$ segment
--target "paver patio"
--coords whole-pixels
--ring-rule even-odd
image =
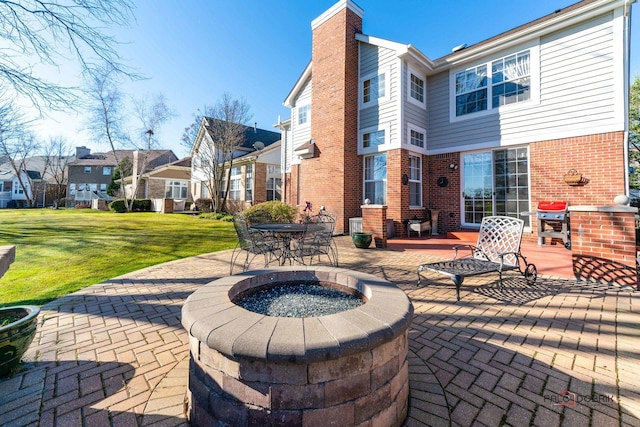
[[[407,426],[428,425],[516,425],[573,426],[640,425],[640,373],[636,367],[640,351],[640,293],[629,287],[582,282],[547,276],[529,288],[517,272],[507,276],[504,293],[496,289],[497,274],[470,278],[463,283],[460,302],[456,302],[453,283],[435,276],[431,286],[415,288],[417,264],[441,259],[424,251],[359,250],[347,236],[337,238],[341,266],[382,276],[400,286],[414,302],[415,314],[410,333],[410,405]],[[23,372],[0,382],[0,426],[115,426],[188,425],[183,413],[188,363],[188,338],[180,323],[180,309],[187,296],[203,284],[228,274],[230,250],[176,261],[137,271],[87,288],[43,306],[37,336],[27,352]]]

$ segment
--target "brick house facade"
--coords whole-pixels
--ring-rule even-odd
[[[406,45],[362,34],[363,10],[350,0],[341,0],[312,22],[312,59],[284,102],[293,112],[283,142],[284,201],[302,207],[307,200],[338,215],[336,232],[348,233],[349,218],[363,217],[362,207],[368,197],[374,205],[381,201],[397,235],[406,235],[405,220],[427,216],[427,211],[439,211],[439,232],[478,227],[483,216],[495,214],[520,217],[522,212],[535,210],[540,200],[563,200],[572,205],[611,205],[615,196],[627,193],[627,128],[629,11],[622,0],[597,1],[586,0],[433,61],[411,45]],[[580,186],[567,186],[562,177],[572,169],[582,173],[585,179]],[[535,238],[536,221],[524,216],[531,239]],[[306,124],[310,110],[310,128]]]

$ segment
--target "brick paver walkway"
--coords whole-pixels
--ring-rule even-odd
[[[535,286],[526,286],[519,275],[508,276],[504,292],[498,291],[494,274],[464,281],[461,301],[456,303],[454,285],[435,276],[431,286],[415,288],[417,264],[433,260],[423,253],[355,249],[347,236],[338,239],[340,266],[382,276],[406,291],[414,304],[415,314],[410,332],[410,409],[406,425],[481,426],[512,425],[577,426],[640,425],[640,370],[636,369],[640,348],[640,293],[633,289],[541,277]],[[19,374],[0,381],[0,426],[187,426],[183,412],[188,360],[188,338],[180,323],[180,310],[185,298],[202,284],[228,274],[229,252],[219,252],[155,266],[103,282],[43,306],[37,335],[26,356],[27,362]]]

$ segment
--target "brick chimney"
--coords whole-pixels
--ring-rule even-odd
[[[335,233],[348,232],[348,218],[358,216],[362,197],[362,166],[357,154],[358,65],[358,43],[354,36],[362,31],[362,19],[364,11],[351,0],[341,0],[312,22],[312,85],[311,137],[315,142],[316,155],[312,158],[306,159],[301,163],[300,186],[300,196],[302,201],[310,200],[315,208],[324,205],[327,211],[337,214]]]

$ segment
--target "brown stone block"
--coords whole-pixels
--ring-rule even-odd
[[[270,395],[269,384],[256,382],[250,382],[238,380],[225,374],[223,377],[223,387],[224,393],[235,398],[244,403],[261,407],[262,408],[270,409]]]
[[[342,405],[322,409],[303,411],[302,426],[307,427],[330,426],[343,426],[354,425],[354,409],[353,401]]]
[[[385,364],[371,370],[371,389],[375,390],[386,384],[393,378],[398,374],[399,370],[397,356],[387,361]]]
[[[249,381],[260,381],[270,383],[275,383],[297,385],[307,384],[307,364],[301,364],[272,363],[254,360],[252,361],[243,361],[242,367],[239,375],[242,380]]]
[[[323,384],[297,385],[280,384],[271,386],[271,401],[270,405],[271,409],[276,410],[315,408],[321,408],[325,406],[324,400],[325,392]]]
[[[229,375],[239,378],[240,376],[240,367],[239,363],[228,358],[221,353],[207,346],[206,344],[202,343],[200,347],[200,361],[210,367],[216,370],[222,371]]]
[[[325,406],[335,406],[358,398],[369,394],[371,390],[371,379],[368,372],[354,376],[325,383]]]
[[[404,333],[395,339],[372,349],[371,351],[372,355],[372,367],[376,368],[385,364],[390,360],[396,357],[401,353],[404,341],[406,341],[406,337]]]
[[[401,425],[397,417],[397,402],[392,402],[390,406],[381,410],[377,415],[372,418],[371,427],[393,427]]]
[[[409,373],[408,375],[409,368],[409,364],[407,360],[405,360],[403,365],[400,369],[397,374],[390,382],[391,389],[390,393],[393,398],[399,394],[403,388],[408,387],[409,381]]]
[[[327,382],[357,374],[369,372],[371,365],[372,358],[371,353],[367,351],[338,359],[315,363],[310,364],[308,370],[308,379],[310,383],[316,383]]]
[[[369,395],[356,400],[355,403],[355,422],[360,423],[368,419],[375,417],[382,408],[386,408],[391,404],[392,400],[390,393],[391,386],[387,385],[380,388]]]
[[[248,426],[264,427],[265,426],[298,426],[302,425],[302,410],[292,411],[281,410],[277,411],[270,411],[262,409],[250,408],[248,412]]]
[[[240,426],[247,425],[248,413],[248,408],[241,402],[231,399],[227,399],[218,395],[211,395],[209,398],[209,403],[212,409],[212,414],[216,420],[220,421],[224,425]],[[220,425],[218,424],[207,424],[210,425]]]

